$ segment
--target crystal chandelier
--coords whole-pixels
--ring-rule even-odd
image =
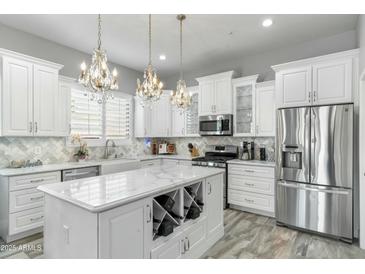
[[[152,102],[159,100],[163,92],[162,87],[163,89],[163,84],[160,80],[155,70],[152,65],[151,56],[151,43],[152,39],[151,32],[151,15],[149,15],[149,62],[147,67],[144,71],[143,79],[144,79],[142,84],[138,78],[137,81],[137,86],[136,93],[142,100],[142,105],[146,105]]]
[[[192,102],[192,95],[188,93],[185,82],[183,79],[182,55],[182,21],[186,19],[186,15],[178,15],[177,18],[180,22],[180,79],[178,80],[176,90],[171,92],[171,103],[177,107],[181,110],[185,110],[191,106]]]
[[[95,48],[92,57],[92,64],[88,67],[84,61],[81,65],[81,72],[79,78],[79,82],[84,86],[90,90],[91,94],[91,100],[95,100],[99,103],[102,103],[114,98],[110,90],[118,90],[117,74],[118,75],[116,68],[115,67],[112,73],[111,73],[108,67],[107,62],[107,56],[105,51],[101,47],[101,17],[99,13],[98,18],[98,45],[96,50]]]

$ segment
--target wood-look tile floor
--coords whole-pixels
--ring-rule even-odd
[[[260,258],[271,259],[276,258],[281,259],[294,258],[298,259],[302,258],[323,259],[327,258],[338,259],[365,258],[365,250],[361,250],[356,243],[352,245],[335,240],[294,230],[288,228],[276,226],[275,219],[271,218],[235,210],[227,209],[224,213],[225,236],[204,254],[201,258],[225,258],[223,259],[234,258],[245,259]],[[43,235],[41,233],[10,243],[6,245],[0,237],[0,258],[11,259],[42,258],[43,248]],[[5,246],[11,246],[11,249],[4,249]]]
[[[258,215],[230,209],[226,209],[224,214],[225,236],[203,255],[202,258],[222,258],[226,259],[230,258],[251,259],[255,258],[270,259],[286,259],[290,258],[299,259],[303,258],[318,259],[340,259],[365,258],[365,250],[360,249],[356,243],[351,245],[340,241],[302,232],[284,227],[276,226],[275,219]]]

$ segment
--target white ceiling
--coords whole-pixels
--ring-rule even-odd
[[[213,65],[224,59],[232,59],[242,56],[255,54],[281,47],[304,42],[354,29],[356,28],[357,15],[215,15],[187,15],[184,25],[183,39],[184,43],[184,70],[192,70],[200,68],[202,63],[206,65]],[[85,52],[90,53],[96,44],[96,15],[0,15],[0,22],[4,24],[21,30]],[[103,35],[102,33],[103,46],[108,52],[109,60],[114,62],[137,70],[142,71],[147,64],[148,20],[148,15],[103,15],[102,19]],[[179,41],[178,22],[175,15],[152,15],[152,39],[153,63],[160,73],[165,76],[177,74],[179,65]],[[273,25],[269,28],[263,28],[261,24],[262,20],[269,17],[273,19]],[[167,56],[166,61],[159,61],[158,56],[163,53]]]

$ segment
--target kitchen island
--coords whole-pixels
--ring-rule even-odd
[[[219,169],[209,169],[200,167],[163,165],[156,167],[141,169],[108,175],[40,186],[37,188],[45,193],[44,242],[44,250],[45,258],[198,258],[224,235],[223,220],[223,171]],[[173,232],[166,236],[166,230],[161,227],[167,224],[173,227]],[[169,202],[165,202],[167,197]]]

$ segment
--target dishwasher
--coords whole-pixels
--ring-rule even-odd
[[[78,168],[72,169],[62,170],[62,181],[67,181],[79,179],[84,178],[99,176],[99,166],[92,166],[94,167],[90,167]]]

